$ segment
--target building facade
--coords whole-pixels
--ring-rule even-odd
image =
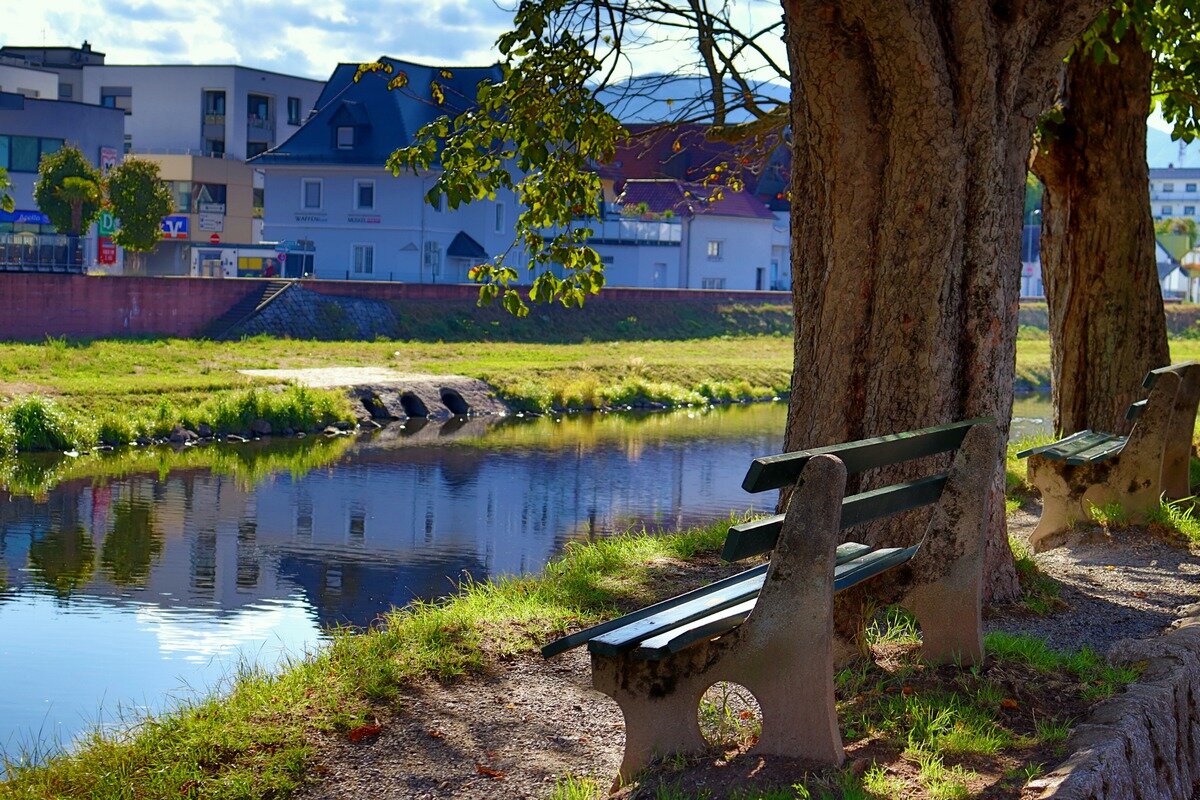
[[[290,140],[249,161],[265,174],[264,237],[269,240],[311,242],[315,277],[329,279],[386,280],[431,283],[462,283],[473,266],[509,249],[514,241],[515,195],[502,189],[494,200],[483,200],[451,210],[444,203],[430,204],[425,198],[437,175],[392,174],[384,165],[392,152],[413,142],[417,130],[440,115],[457,113],[474,103],[476,85],[481,79],[499,80],[499,67],[435,67],[383,58],[392,71],[366,73],[356,82],[357,64],[338,65],[317,102],[317,110]],[[402,72],[408,78],[405,88],[389,91],[387,83]],[[435,100],[432,86],[436,81],[443,100]]]
[[[787,290],[790,286],[790,238],[787,212],[773,212],[759,199],[748,193],[725,189],[718,198],[712,188],[673,179],[631,179],[624,182],[624,190],[608,219],[590,224],[596,234],[592,242],[605,264],[607,284],[617,286],[728,290]]]
[[[1190,218],[1200,222],[1200,168],[1169,168],[1150,168],[1150,190],[1151,214],[1156,220],[1176,218]]]
[[[57,94],[41,95],[47,99],[59,99],[73,101],[83,101],[82,82],[82,70],[84,66],[104,64],[106,54],[93,50],[88,42],[84,41],[80,47],[58,46],[41,47],[9,46],[0,47],[0,57],[12,63],[20,63],[29,67],[54,72],[58,77]]]
[[[297,131],[314,106],[324,84],[319,81],[239,66],[181,65],[99,65],[82,67],[82,99],[90,103],[121,109],[126,115],[126,152],[145,154],[190,154],[244,160],[279,144]]]
[[[114,110],[82,103],[30,98],[18,94],[0,93],[0,166],[7,170],[11,181],[15,210],[11,212],[0,211],[0,235],[5,241],[27,248],[36,244],[41,247],[62,245],[49,243],[57,232],[34,202],[33,192],[41,157],[56,151],[66,144],[77,147],[94,167],[116,163],[124,133],[124,116]],[[107,256],[101,256],[95,226],[84,238],[82,266],[91,267],[107,262]]]

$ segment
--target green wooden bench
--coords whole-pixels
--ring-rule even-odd
[[[1091,519],[1091,508],[1116,503],[1135,521],[1143,519],[1146,511],[1156,506],[1162,496],[1173,499],[1189,496],[1189,464],[1193,432],[1200,395],[1200,363],[1187,362],[1149,371],[1142,384],[1150,392],[1147,398],[1131,405],[1125,417],[1135,423],[1128,437],[1090,429],[1078,432],[1052,443],[1020,451],[1016,456],[1029,459],[1029,481],[1040,490],[1043,506],[1041,519],[1029,538],[1034,551],[1044,549],[1055,535],[1067,529],[1074,522]]]
[[[770,552],[770,561],[692,591],[550,642],[541,649],[546,659],[586,643],[591,655],[593,686],[616,700],[625,715],[626,746],[618,780],[627,780],[658,754],[700,752],[706,748],[696,715],[702,694],[718,680],[743,684],[756,696],[764,718],[757,751],[839,765],[844,757],[834,709],[834,594],[855,588],[886,571],[903,569],[901,602],[921,623],[924,656],[937,662],[977,663],[983,656],[980,617],[980,587],[988,493],[999,450],[999,433],[989,417],[754,460],[742,488],[756,493],[794,485],[786,513],[730,527],[722,555],[733,562]],[[916,538],[908,515],[888,528],[889,547],[842,540],[842,530],[934,505],[923,536]],[[915,469],[939,462],[929,474],[846,496],[847,475],[917,460]],[[866,622],[859,614],[858,633]]]

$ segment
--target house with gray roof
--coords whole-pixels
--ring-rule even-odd
[[[474,105],[479,81],[501,79],[500,67],[440,67],[381,57],[388,69],[358,75],[358,64],[339,64],[316,102],[316,111],[284,142],[249,161],[265,173],[264,239],[313,242],[313,272],[318,278],[443,283],[467,283],[467,270],[512,246],[517,209],[514,194],[501,190],[495,200],[480,200],[453,210],[425,199],[438,173],[393,175],[384,167],[391,152],[413,143],[420,127],[443,115],[453,116]],[[389,89],[389,83],[402,74],[408,79],[403,87]]]

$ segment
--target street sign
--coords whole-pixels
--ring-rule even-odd
[[[278,261],[281,266],[285,264],[286,260],[286,253],[280,252],[277,256]]]
[[[213,233],[209,238],[210,244],[215,245],[219,244],[221,240],[219,233]]]

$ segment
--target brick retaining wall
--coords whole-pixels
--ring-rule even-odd
[[[91,338],[142,336],[192,337],[252,291],[259,291],[263,281],[255,279],[225,279],[166,277],[83,276],[21,273],[0,273],[0,340],[41,340],[48,336]],[[434,285],[356,281],[305,280],[304,287],[315,293],[386,301],[431,299],[475,301],[478,289],[471,285]],[[757,292],[608,288],[588,303],[619,302],[631,299],[668,301],[675,300],[746,303],[791,303],[787,292]]]

